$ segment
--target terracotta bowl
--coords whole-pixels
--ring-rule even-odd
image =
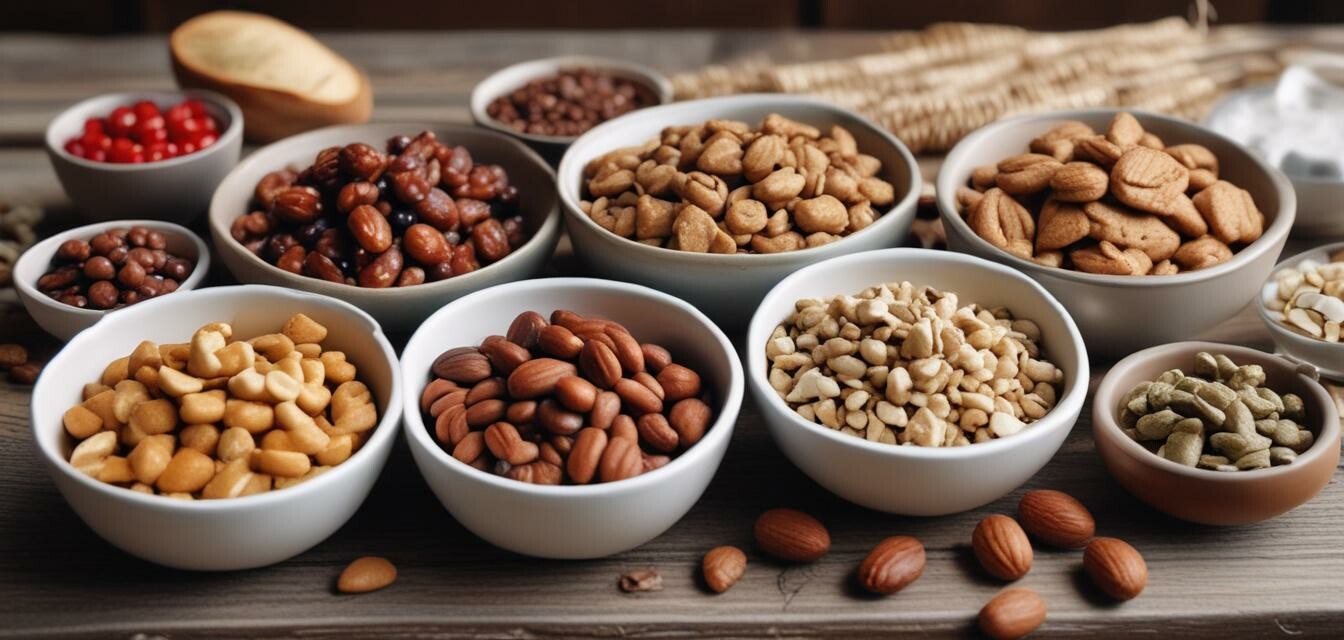
[[[1154,347],[1135,353],[1116,364],[1105,376],[1095,392],[1093,407],[1093,427],[1097,450],[1110,473],[1131,494],[1159,510],[1180,519],[1203,524],[1226,526],[1254,523],[1280,515],[1312,499],[1330,480],[1340,460],[1341,428],[1339,414],[1330,394],[1295,364],[1279,356],[1244,347],[1208,342],[1181,342]],[[1232,473],[1190,468],[1157,456],[1123,433],[1117,419],[1121,398],[1137,383],[1153,379],[1168,369],[1191,370],[1196,353],[1203,351],[1225,354],[1238,364],[1260,364],[1267,374],[1267,385],[1279,392],[1298,394],[1303,400],[1309,420],[1305,426],[1316,435],[1314,444],[1290,464],[1261,470]]]

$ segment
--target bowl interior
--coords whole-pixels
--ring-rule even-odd
[[[917,286],[928,285],[945,292],[956,292],[960,305],[974,302],[988,308],[1006,306],[1016,319],[1032,320],[1040,327],[1042,356],[1064,372],[1063,390],[1059,393],[1055,411],[1067,403],[1080,403],[1087,390],[1088,360],[1081,336],[1063,307],[1039,285],[1018,272],[978,258],[944,251],[902,248],[859,253],[814,264],[785,279],[766,296],[751,323],[746,340],[748,380],[799,426],[824,432],[859,446],[875,447],[903,455],[954,455],[994,450],[1009,443],[1027,441],[1045,430],[1029,428],[1011,437],[966,447],[946,448],[897,447],[864,441],[803,420],[790,409],[767,382],[769,365],[764,350],[772,331],[794,310],[797,299],[857,294],[865,288],[905,280]],[[1070,428],[1072,423],[1059,423],[1052,427]],[[1053,411],[1041,419],[1047,421]]]
[[[124,312],[109,315],[93,327],[79,334],[46,366],[33,392],[33,430],[39,449],[52,462],[70,474],[100,488],[121,494],[135,494],[94,480],[72,469],[66,461],[74,443],[62,426],[63,411],[80,402],[82,385],[98,380],[104,367],[111,361],[128,355],[144,339],[161,344],[189,342],[194,331],[207,323],[221,321],[231,323],[236,340],[277,332],[292,314],[303,312],[328,328],[329,334],[323,345],[327,350],[341,350],[358,369],[358,378],[369,387],[381,416],[372,438],[391,438],[399,416],[399,386],[394,353],[375,322],[365,314],[343,302],[275,287],[248,285],[212,288],[167,296],[127,308]],[[314,481],[339,472],[342,464]]]
[[[744,121],[756,128],[768,114],[775,113],[812,125],[824,131],[833,125],[841,125],[853,134],[860,152],[877,157],[883,164],[878,176],[894,185],[897,200],[869,227],[843,238],[840,242],[894,222],[893,211],[919,196],[918,168],[913,156],[896,138],[867,119],[822,100],[798,96],[771,94],[748,94],[675,103],[639,110],[593,128],[571,144],[559,166],[557,178],[561,200],[574,221],[616,238],[591,220],[580,208],[584,183],[583,168],[593,159],[620,148],[638,146],[659,136],[665,127],[700,124],[710,119],[730,119]],[[698,254],[660,249],[621,238],[632,250],[641,252],[653,259],[661,258],[689,260],[751,260],[763,262],[789,260],[816,248],[778,254],[737,254],[725,256]]]
[[[68,108],[51,121],[45,133],[46,143],[51,152],[72,163],[86,167],[125,172],[139,171],[183,164],[204,155],[212,150],[224,147],[221,143],[226,135],[237,137],[241,122],[241,112],[236,104],[221,94],[205,90],[153,91],[148,90],[102,94],[82,101]],[[194,153],[154,162],[130,164],[91,161],[71,154],[64,149],[65,140],[82,135],[85,120],[92,118],[107,118],[116,107],[129,106],[141,100],[153,101],[162,111],[186,98],[198,98],[203,102],[208,113],[219,122],[219,140],[212,146]]]
[[[1166,144],[1197,143],[1209,148],[1219,158],[1219,177],[1247,190],[1266,217],[1265,233],[1261,238],[1236,253],[1231,260],[1207,269],[1158,278],[1099,275],[1042,266],[1000,250],[975,234],[965,221],[955,195],[957,187],[967,185],[971,172],[978,166],[996,164],[1003,159],[1028,152],[1028,142],[1065,120],[1078,120],[1103,133],[1119,109],[1089,109],[1023,116],[1000,121],[982,128],[958,143],[944,162],[937,178],[937,200],[944,223],[954,227],[973,244],[996,256],[996,261],[1007,263],[1029,272],[1046,270],[1067,279],[1121,286],[1158,285],[1205,279],[1233,270],[1251,261],[1253,249],[1267,246],[1285,235],[1292,222],[1297,200],[1286,177],[1245,148],[1220,134],[1186,120],[1130,109],[1146,130],[1160,137]]]
[[[636,285],[581,278],[553,278],[515,282],[486,289],[453,301],[424,322],[403,351],[402,368],[407,380],[407,435],[426,444],[442,462],[518,490],[601,491],[602,487],[631,484],[650,474],[619,482],[580,486],[538,487],[477,471],[443,451],[427,430],[419,410],[419,395],[430,379],[429,368],[440,353],[451,348],[477,345],[487,336],[504,334],[515,317],[526,310],[535,311],[548,318],[553,310],[566,309],[587,316],[604,317],[624,324],[640,343],[655,343],[669,349],[674,362],[690,367],[701,375],[703,387],[711,391],[715,418],[704,439],[681,454],[663,469],[679,468],[711,450],[710,441],[729,436],[731,425],[724,425],[723,416],[734,415],[742,397],[741,368],[734,350],[723,333],[693,307],[671,296]]]
[[[559,223],[551,220],[556,204],[554,175],[541,158],[517,141],[497,133],[470,126],[416,123],[388,123],[329,127],[287,138],[256,151],[236,167],[217,188],[210,205],[209,217],[213,236],[228,245],[219,249],[240,254],[244,260],[269,270],[282,280],[302,284],[303,288],[330,294],[358,289],[363,295],[399,296],[426,292],[427,288],[463,287],[483,277],[524,249],[540,242],[542,226]],[[388,138],[398,135],[414,135],[425,130],[433,130],[445,144],[466,146],[476,163],[498,164],[508,172],[510,182],[519,189],[518,210],[531,237],[524,245],[500,261],[473,272],[438,282],[429,282],[410,289],[396,288],[378,289],[356,288],[289,273],[252,254],[230,237],[230,226],[236,218],[249,212],[257,182],[268,173],[292,166],[300,169],[311,164],[321,149],[359,142],[383,149]]]
[[[1274,474],[1288,473],[1314,458],[1325,454],[1326,442],[1337,439],[1340,429],[1338,412],[1333,400],[1321,385],[1298,372],[1297,365],[1281,357],[1246,347],[1208,342],[1183,342],[1154,347],[1134,354],[1117,363],[1107,374],[1097,390],[1094,401],[1104,412],[1097,426],[1115,432],[1123,450],[1130,455],[1169,472],[1231,482],[1252,480]],[[1193,370],[1195,355],[1202,351],[1225,354],[1237,364],[1260,364],[1266,373],[1266,386],[1280,393],[1293,393],[1302,398],[1308,419],[1303,426],[1315,435],[1315,442],[1291,464],[1245,473],[1228,473],[1188,467],[1159,457],[1120,432],[1118,416],[1122,399],[1137,383],[1153,380],[1165,371],[1179,369],[1187,373]]]

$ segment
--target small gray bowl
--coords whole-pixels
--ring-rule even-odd
[[[1257,297],[1260,288],[1282,250],[1294,220],[1297,199],[1286,176],[1228,138],[1196,124],[1167,116],[1128,109],[1145,127],[1169,144],[1198,143],[1208,148],[1220,158],[1221,177],[1249,191],[1268,220],[1262,237],[1237,252],[1230,260],[1210,268],[1168,276],[1118,276],[1093,274],[1046,266],[1009,254],[979,237],[964,220],[954,194],[959,186],[966,185],[973,168],[1026,152],[1030,140],[1065,120],[1077,120],[1103,131],[1120,108],[1049,112],[1005,119],[979,129],[959,142],[946,158],[936,180],[937,202],[950,249],[983,257],[1016,268],[1041,283],[1070,311],[1093,355],[1121,356],[1152,345],[1190,339],[1234,315]]]
[[[214,189],[238,162],[242,145],[243,116],[237,104],[223,95],[211,91],[188,90],[184,91],[132,91],[101,94],[69,107],[50,122],[45,133],[47,154],[63,188],[84,220],[97,221],[134,217],[188,224],[206,210]],[[188,98],[199,98],[221,126],[218,140],[213,145],[193,153],[155,162],[128,164],[92,161],[71,154],[64,149],[65,141],[81,133],[84,122],[89,118],[106,117],[117,107],[131,105],[140,100],[148,100],[164,108]]]

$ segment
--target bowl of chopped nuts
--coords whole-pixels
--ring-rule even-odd
[[[962,254],[922,249],[888,249],[830,259],[802,269],[780,282],[763,300],[750,325],[745,342],[748,386],[776,444],[809,477],[843,498],[869,508],[906,515],[942,515],[969,510],[995,500],[1023,484],[1051,459],[1078,419],[1088,388],[1088,356],[1079,331],[1063,307],[1040,285],[1014,269]]]
[[[211,288],[165,296],[115,312],[76,337],[48,363],[34,388],[31,405],[32,440],[51,478],[74,512],[99,536],[127,553],[158,564],[189,570],[237,570],[268,565],[293,557],[326,539],[350,518],[371,490],[397,437],[401,413],[401,376],[395,352],[377,323],[367,313],[333,298],[268,286],[250,285]]]
[[[1296,213],[1296,197],[1287,177],[1239,144],[1204,127],[1170,116],[1112,109],[1090,109],[1029,115],[997,121],[964,138],[949,154],[937,178],[937,201],[950,248],[1010,265],[1042,283],[1070,310],[1094,354],[1120,357],[1140,348],[1195,336],[1233,315],[1252,300],[1280,254]]]
[[[910,230],[921,184],[918,166],[908,149],[887,131],[859,115],[819,99],[785,95],[740,95],[675,103],[638,110],[590,130],[572,144],[558,168],[558,183],[568,230],[577,256],[602,277],[639,283],[689,300],[723,327],[742,328],[748,321],[748,312],[780,279],[810,263],[855,252],[899,245]]]
[[[1263,286],[1259,311],[1278,349],[1289,357],[1316,366],[1322,375],[1337,380],[1344,380],[1344,338],[1341,334],[1341,325],[1344,321],[1344,241],[1314,248],[1281,262]]]
[[[1174,517],[1197,523],[1222,526],[1254,523],[1277,516],[1311,500],[1332,478],[1340,461],[1340,419],[1333,397],[1316,379],[1314,369],[1278,356],[1242,346],[1205,342],[1180,342],[1149,348],[1119,361],[1105,376],[1096,389],[1093,404],[1093,433],[1098,453],[1115,480],[1137,498]]]

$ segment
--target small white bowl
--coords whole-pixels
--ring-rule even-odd
[[[532,80],[555,76],[561,71],[585,68],[608,73],[616,77],[632,80],[644,85],[652,92],[657,104],[666,104],[673,100],[673,87],[667,77],[650,67],[630,61],[589,56],[574,55],[531,60],[509,66],[492,73],[475,86],[470,97],[470,109],[474,123],[523,140],[545,155],[559,156],[578,136],[556,136],[522,133],[490,116],[487,111],[489,105],[497,98],[522,88]]]
[[[978,236],[965,221],[955,196],[958,187],[966,185],[972,170],[1027,151],[1029,141],[1065,120],[1079,120],[1101,132],[1121,109],[1105,108],[1035,114],[1005,119],[979,129],[957,144],[943,163],[936,181],[937,201],[950,249],[1006,264],[1031,276],[1060,300],[1073,316],[1094,355],[1120,356],[1157,344],[1189,339],[1235,315],[1253,298],[1281,252],[1294,220],[1297,199],[1286,177],[1239,144],[1198,124],[1167,116],[1129,109],[1147,129],[1169,144],[1196,143],[1208,148],[1220,159],[1221,177],[1249,191],[1267,219],[1262,237],[1242,248],[1230,260],[1210,268],[1168,276],[1121,276],[1093,274],[1042,265],[1005,252]]]
[[[723,326],[736,329],[745,326],[749,312],[780,279],[811,263],[856,252],[901,245],[909,231],[922,183],[917,163],[907,148],[889,132],[860,115],[815,98],[778,94],[750,94],[675,103],[636,111],[591,129],[571,145],[558,168],[558,183],[567,226],[576,254],[599,276],[642,284],[686,299]],[[641,244],[603,229],[580,209],[584,165],[594,158],[618,148],[638,145],[657,137],[666,126],[697,124],[715,118],[743,120],[755,127],[772,112],[824,129],[835,123],[845,127],[856,137],[859,150],[882,161],[881,177],[894,185],[898,198],[871,226],[824,246],[774,254],[703,254],[673,250]]]
[[[240,282],[271,284],[340,298],[368,312],[388,331],[410,331],[442,305],[465,294],[497,284],[532,277],[540,271],[553,252],[559,237],[561,224],[555,192],[554,173],[538,155],[517,140],[497,133],[465,125],[410,123],[382,123],[329,127],[289,137],[257,150],[235,168],[218,187],[211,202],[209,220],[212,241],[224,265]],[[443,142],[467,147],[475,161],[502,165],[519,191],[518,211],[533,236],[503,259],[468,274],[408,287],[368,288],[334,283],[285,271],[251,253],[231,236],[230,228],[235,219],[247,213],[257,182],[268,173],[290,166],[307,167],[321,149],[362,141],[382,150],[388,138],[398,135],[415,135],[424,130],[433,130]]]
[[[18,296],[29,314],[39,326],[52,335],[62,340],[68,340],[81,331],[93,325],[110,313],[121,311],[127,307],[104,310],[74,307],[54,300],[37,289],[36,282],[49,270],[52,260],[61,244],[70,239],[89,240],[99,234],[111,229],[139,226],[165,234],[167,252],[195,263],[192,273],[180,283],[178,290],[163,297],[173,296],[196,288],[205,278],[210,266],[210,252],[202,239],[186,228],[173,223],[150,220],[119,220],[82,226],[56,234],[34,245],[24,252],[14,266],[13,278]]]
[[[1049,461],[1075,425],[1088,391],[1089,371],[1088,356],[1080,333],[1067,312],[1043,287],[1015,270],[979,258],[943,251],[902,248],[867,252],[831,259],[805,268],[784,279],[765,297],[750,324],[745,343],[748,387],[775,442],[795,465],[820,485],[847,500],[872,509],[904,515],[927,516],[951,514],[973,509],[1000,498],[1023,484]],[[870,442],[803,419],[790,409],[768,382],[768,361],[764,352],[771,333],[793,311],[798,298],[856,294],[869,286],[904,281],[957,293],[962,304],[974,302],[988,307],[1005,306],[1019,319],[1033,320],[1041,328],[1043,354],[1064,372],[1064,387],[1053,410],[1014,436],[961,447],[930,448]]]
[[[47,153],[64,190],[84,219],[97,221],[136,216],[187,224],[205,211],[215,188],[238,162],[242,145],[243,116],[237,104],[223,95],[209,91],[186,90],[182,91],[139,91],[108,93],[84,100],[68,108],[53,119],[46,129],[45,138]],[[164,109],[187,98],[199,98],[220,125],[218,140],[210,146],[197,152],[160,161],[137,164],[98,162],[75,156],[64,149],[65,141],[81,134],[85,120],[96,117],[107,118],[116,107],[129,106],[140,100],[149,100]]]
[[[139,558],[170,567],[195,570],[235,570],[271,565],[299,554],[330,536],[354,514],[377,479],[394,442],[401,418],[402,379],[392,347],[371,316],[347,303],[320,296],[271,287],[250,285],[212,288],[155,299],[117,313],[75,338],[47,364],[35,386],[31,404],[32,432],[40,456],[61,493],[84,522],[109,543]],[[97,380],[106,363],[130,353],[140,341],[186,342],[197,328],[214,320],[232,322],[236,336],[249,337],[273,332],[294,313],[305,313],[330,330],[325,346],[345,352],[371,391],[380,410],[380,421],[365,445],[348,460],[325,473],[295,486],[252,496],[231,499],[184,501],[140,493],[98,481],[74,469],[67,460],[73,445],[61,422],[64,411],[80,401],[82,384]]]
[[[1323,263],[1329,261],[1329,254],[1344,251],[1344,241],[1320,246],[1298,254],[1279,263],[1264,283],[1257,306],[1260,317],[1269,330],[1272,338],[1279,351],[1296,361],[1309,363],[1318,369],[1321,376],[1337,380],[1344,380],[1344,343],[1332,343],[1312,338],[1289,328],[1271,316],[1266,305],[1277,300],[1277,273],[1286,268],[1294,268],[1308,259]]]
[[[743,374],[736,353],[725,335],[694,307],[674,297],[636,285],[585,278],[552,278],[517,282],[493,287],[454,301],[429,318],[411,338],[403,352],[402,375],[408,382],[404,391],[406,438],[417,466],[440,501],[463,526],[494,545],[530,556],[571,559],[602,557],[628,550],[655,538],[676,523],[697,501],[718,469],[731,437],[743,396]],[[446,349],[477,344],[488,335],[503,334],[517,314],[530,309],[547,316],[556,308],[600,316],[624,323],[637,339],[666,346],[677,361],[698,370],[716,402],[714,420],[703,439],[663,467],[627,480],[578,486],[538,486],[480,471],[454,458],[435,441],[419,413],[419,400],[434,360]]]

